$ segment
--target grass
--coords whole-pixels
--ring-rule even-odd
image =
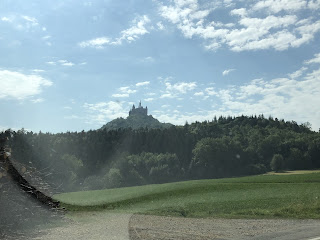
[[[54,198],[61,201],[62,205],[71,211],[96,210],[104,209],[136,213],[189,217],[212,217],[235,218],[309,218],[320,219],[320,172],[316,173],[291,175],[263,175],[247,177],[207,180],[201,180],[162,184],[113,189],[67,193],[55,195]]]

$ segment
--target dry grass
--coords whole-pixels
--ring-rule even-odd
[[[263,175],[289,175],[304,174],[316,173],[320,173],[320,170],[295,170],[293,171],[289,171],[277,172],[271,171],[273,172],[269,172]]]

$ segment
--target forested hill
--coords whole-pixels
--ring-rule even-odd
[[[22,130],[3,133],[9,137],[8,142],[12,149],[12,157],[21,163],[27,165],[31,165],[37,169],[45,169],[48,173],[48,181],[53,182],[60,186],[60,191],[72,191],[84,189],[93,189],[119,187],[193,179],[216,178],[257,174],[272,170],[287,170],[320,168],[320,133],[312,131],[309,124],[298,124],[293,121],[287,121],[261,116],[243,116],[239,117],[225,117],[215,118],[211,121],[199,122],[161,129],[140,128],[136,129],[122,127],[117,130],[102,130],[75,132],[69,132],[56,134],[27,132]]]
[[[135,115],[131,115],[126,118],[126,119],[122,118],[118,118],[113,120],[102,126],[100,130],[108,130],[106,131],[114,130],[131,128],[132,129],[146,128],[153,129],[161,129],[168,128],[172,126],[172,124],[168,123],[162,123],[157,120],[150,115],[146,115],[136,114]]]

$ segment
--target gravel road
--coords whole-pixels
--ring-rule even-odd
[[[143,239],[154,240],[174,239],[179,240],[198,240],[219,239],[310,239],[316,236],[320,236],[320,220],[293,220],[271,219],[251,220],[253,219],[199,219],[187,218],[167,217],[143,215],[133,215],[130,220],[129,228],[131,240],[139,240]]]
[[[35,232],[26,239],[41,240],[56,240],[67,239],[71,240],[86,239],[98,240],[102,239],[113,240],[198,240],[219,239],[221,240],[238,239],[266,240],[267,239],[287,240],[316,239],[320,236],[320,220],[299,220],[265,219],[256,220],[248,219],[206,219],[184,218],[144,215],[136,215],[103,211],[101,212],[84,212],[68,214],[61,223],[57,226]]]
[[[80,213],[72,213],[71,216],[67,216],[63,225],[63,226],[47,229],[37,233],[37,236],[29,239],[38,240],[65,240],[63,239],[73,240],[129,240],[129,232],[128,227],[131,214],[116,213],[104,212],[84,212]]]

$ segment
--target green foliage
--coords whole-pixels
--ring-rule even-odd
[[[91,190],[102,189],[106,187],[106,183],[105,183],[104,179],[99,176],[93,175],[88,177],[84,180],[83,185],[84,189],[89,190]]]
[[[270,164],[271,169],[277,172],[278,172],[284,169],[284,159],[282,155],[280,154],[275,154],[272,159],[271,163]]]
[[[136,174],[135,175],[136,180],[141,181],[140,183],[146,181],[152,183],[161,183],[168,182],[176,180],[181,176],[182,172],[181,168],[179,166],[179,161],[176,154],[171,154],[167,153],[163,154],[158,154],[142,152],[141,154],[137,155],[131,155],[127,157],[127,161],[128,165],[127,171],[129,172],[128,176],[132,178],[132,174]]]
[[[267,172],[267,169],[265,165],[263,164],[252,164],[248,165],[247,169],[247,173],[251,175],[251,174],[253,175],[262,174]]]
[[[243,157],[243,152],[238,142],[230,137],[224,137],[220,138],[204,138],[198,141],[193,151],[193,156],[191,168],[194,168],[197,177],[212,178],[220,177],[225,176],[230,176],[235,174],[234,169],[241,166],[241,154]],[[239,171],[239,169],[236,170]]]
[[[318,137],[311,140],[309,145],[308,146],[308,154],[310,157],[310,159],[312,166],[316,168],[320,168],[320,135]],[[320,131],[319,132],[320,134]]]
[[[60,170],[64,169],[68,171],[71,171],[78,172],[83,165],[82,161],[75,156],[73,155],[68,154],[64,154],[61,158],[61,161],[58,163],[57,164],[58,169]]]
[[[107,187],[112,188],[116,188],[122,186],[123,180],[123,178],[119,169],[115,168],[111,168],[108,173],[105,177],[105,179],[107,182]]]

